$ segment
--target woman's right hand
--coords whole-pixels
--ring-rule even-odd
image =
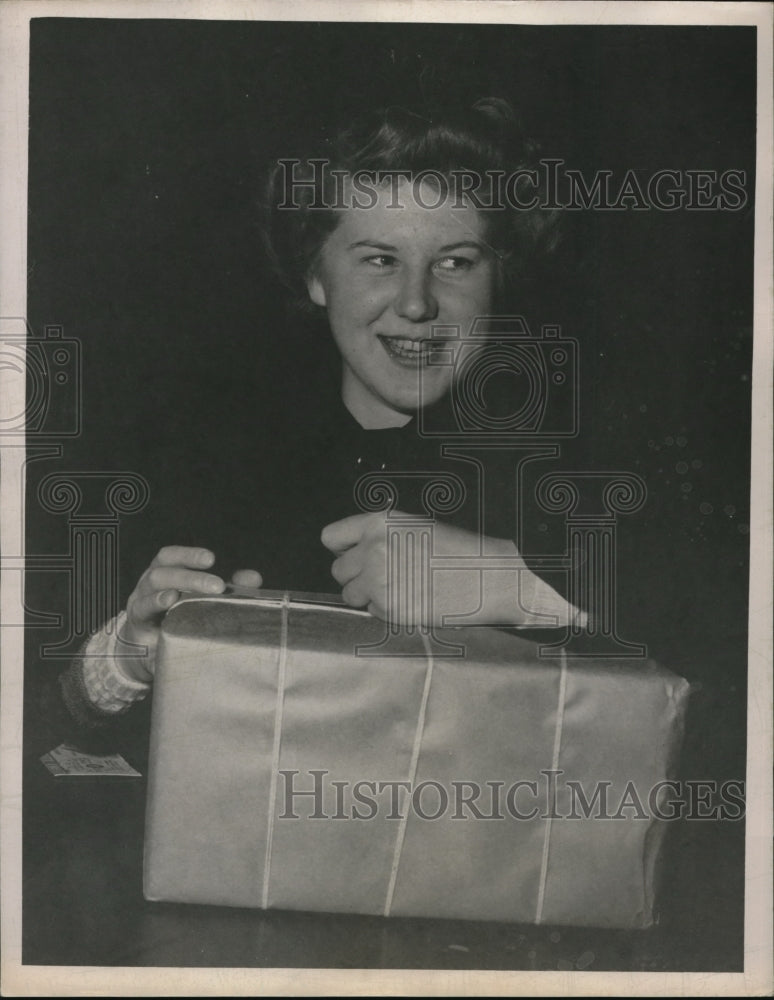
[[[122,655],[120,660],[122,669],[127,675],[139,681],[150,682],[153,678],[160,625],[165,613],[180,597],[182,592],[207,595],[221,594],[226,587],[223,579],[207,571],[215,562],[215,554],[206,548],[169,546],[161,549],[143,574],[127,602],[126,622],[122,631],[122,640],[135,646],[134,655]],[[233,582],[243,586],[260,587],[261,575],[253,570],[243,570],[234,574]],[[142,647],[146,648],[145,655],[136,655],[142,653]]]

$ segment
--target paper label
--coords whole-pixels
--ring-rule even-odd
[[[62,744],[41,757],[41,761],[54,776],[93,776],[116,777],[141,777],[140,773],[132,767],[120,754],[100,755],[88,754],[66,744]]]

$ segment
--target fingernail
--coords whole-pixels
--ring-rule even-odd
[[[208,592],[215,593],[220,593],[224,585],[220,579],[214,577],[210,577],[205,580],[205,588]]]

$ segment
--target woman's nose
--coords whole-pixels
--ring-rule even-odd
[[[400,285],[397,291],[394,307],[398,315],[412,322],[425,322],[435,319],[438,313],[438,304],[432,292],[430,276],[420,271],[407,270],[401,277]]]

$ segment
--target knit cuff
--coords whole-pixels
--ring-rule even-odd
[[[126,614],[122,612],[90,638],[81,653],[60,678],[60,684],[65,704],[73,717],[81,726],[92,727],[106,725],[113,717],[125,713],[135,701],[145,698],[150,690],[150,684],[128,677],[121,668],[119,656],[116,651],[119,634],[126,621]]]
[[[109,622],[98,632],[93,635],[84,649],[81,657],[83,682],[93,705],[101,711],[112,714],[124,710],[135,701],[146,697],[150,689],[150,684],[129,677],[122,669],[117,647],[120,634],[126,622],[126,615],[123,611]]]

